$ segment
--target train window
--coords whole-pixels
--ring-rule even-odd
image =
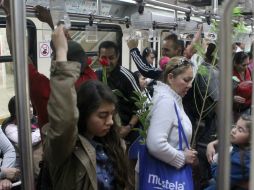
[[[0,18],[0,91],[1,89],[0,98],[0,123],[7,117],[9,116],[8,105],[9,99],[15,94],[14,85],[14,70],[12,62],[12,59],[7,41],[6,32],[6,23],[5,18],[1,17]],[[32,21],[28,20],[27,23],[28,28],[27,33],[27,35],[31,37],[28,40],[29,52],[28,52],[31,58],[35,61],[37,60],[37,56],[36,39],[36,30],[35,26]]]
[[[4,28],[0,28],[0,56],[10,56],[9,46],[8,45],[6,35],[6,29]]]
[[[9,115],[8,106],[9,99],[14,95],[14,79],[13,64],[10,62],[1,62],[0,65],[0,92],[1,90],[0,97],[0,122]],[[10,53],[8,43],[7,44],[6,32],[5,28],[0,28],[0,56],[6,58],[10,57]],[[7,61],[9,59],[6,59],[6,60]]]
[[[96,69],[97,68],[99,67],[97,59],[98,52],[98,48],[101,42],[106,41],[112,41],[116,43],[119,47],[121,53],[122,41],[122,31],[120,26],[112,24],[97,24],[97,30],[98,28],[97,35],[97,39],[99,40],[92,42],[93,41],[87,42],[86,39],[86,32],[85,30],[88,23],[72,22],[72,27],[70,31],[69,32],[71,36],[71,38],[81,44],[84,49],[89,57],[92,59],[92,67]]]
[[[9,62],[5,62],[7,63],[0,63],[0,92],[1,90],[0,97],[0,122],[9,115],[8,106],[9,99],[14,95],[14,79],[13,64]]]

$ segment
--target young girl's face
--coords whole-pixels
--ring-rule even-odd
[[[231,143],[233,144],[240,145],[244,145],[249,143],[250,139],[250,134],[249,130],[246,126],[246,121],[241,118],[237,121],[237,122],[235,126],[232,128],[231,133]]]
[[[91,114],[87,121],[87,126],[86,135],[91,138],[92,138],[95,136],[102,137],[106,135],[109,131],[111,127],[113,124],[113,117],[115,113],[115,104],[106,102],[102,102],[100,106],[96,111]]]

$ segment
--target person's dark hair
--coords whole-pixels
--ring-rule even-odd
[[[173,33],[174,34],[170,34],[163,39],[166,41],[168,41],[169,40],[173,42],[172,45],[173,48],[178,50],[178,54],[176,55],[181,56],[182,56],[184,51],[184,42],[183,40],[179,40],[177,35]]]
[[[83,73],[85,69],[88,65],[87,62],[88,58],[83,48],[79,43],[72,40],[69,40],[67,41],[68,45],[67,60],[70,61],[75,61],[80,63],[81,65],[81,73]],[[55,49],[52,41],[51,39],[50,45],[53,51],[53,59],[55,59]]]
[[[84,135],[87,129],[87,122],[92,113],[94,113],[100,106],[104,102],[111,103],[115,105],[117,104],[117,100],[115,96],[112,92],[110,88],[99,81],[95,80],[91,80],[86,82],[81,85],[77,92],[77,106],[79,111],[78,130],[79,134]],[[112,162],[114,170],[114,176],[116,177],[117,183],[120,187],[124,187],[128,181],[127,162],[123,148],[122,149],[120,138],[117,131],[118,126],[117,125],[115,115],[113,118],[114,123],[109,132],[103,137],[95,137],[94,140],[101,142],[104,146],[106,151]]]
[[[98,50],[100,55],[100,50],[103,48],[107,49],[112,48],[115,50],[116,55],[119,55],[120,54],[119,49],[119,48],[114,42],[110,41],[105,41],[100,44]]]
[[[212,63],[214,56],[214,52],[216,48],[216,45],[212,43],[209,43],[207,47],[207,50],[205,56],[205,61],[208,63]]]
[[[252,122],[251,115],[247,114],[243,114],[239,117],[246,122],[246,127],[249,131],[250,136],[251,134],[251,130]]]
[[[247,57],[248,59],[248,54],[244,52],[238,52],[234,54],[233,60],[233,64],[242,65],[242,64]]]
[[[188,68],[193,67],[193,64],[185,58],[183,57],[172,57],[169,62],[166,66],[166,67],[163,72],[162,78],[162,82],[167,83],[168,75],[170,73],[172,73],[174,77],[176,77],[181,74],[185,72]]]
[[[10,115],[11,118],[15,118],[16,117],[16,113],[15,100],[15,96],[14,96],[9,100],[8,107],[8,108]]]
[[[9,101],[8,105],[8,109],[10,114],[10,117],[7,118],[2,122],[1,127],[4,133],[5,133],[5,129],[8,125],[12,123],[16,123],[16,113],[15,100],[15,96],[13,96]]]
[[[184,51],[184,41],[182,40],[177,40],[176,47],[178,50],[178,56],[182,56]]]
[[[135,71],[133,74],[136,79],[138,80],[141,75],[142,74],[138,71]]]
[[[178,40],[178,36],[176,34],[172,33],[173,34],[170,34],[163,39],[165,40],[168,41],[166,40],[171,40],[176,42]]]
[[[250,59],[253,59],[253,52],[254,48],[254,44],[253,41],[251,45],[250,52],[248,54]]]
[[[184,47],[187,48],[190,44],[191,46],[191,41],[186,41]]]
[[[148,56],[152,53],[152,55],[153,53],[155,57],[157,57],[157,53],[156,50],[153,49],[149,47],[147,47],[143,50],[142,55],[142,57],[146,58]]]
[[[236,45],[239,46],[242,44],[239,42],[235,42]]]

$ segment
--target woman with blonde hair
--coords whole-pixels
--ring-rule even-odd
[[[193,66],[191,62],[187,60],[183,57],[173,57],[167,65],[163,73],[162,82],[158,82],[157,86],[155,86],[154,96],[152,102],[153,106],[151,110],[150,126],[148,130],[147,143],[149,153],[158,159],[168,164],[177,168],[181,168],[186,164],[192,164],[196,161],[197,157],[197,152],[193,150],[186,149],[187,145],[183,143],[183,147],[184,151],[178,150],[179,141],[178,134],[178,120],[176,112],[174,106],[176,106],[179,116],[181,120],[182,126],[187,138],[189,144],[191,139],[192,133],[192,125],[189,119],[184,110],[182,102],[182,98],[187,94],[188,90],[192,87],[193,73]]]

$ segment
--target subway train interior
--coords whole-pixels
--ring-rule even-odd
[[[62,23],[65,28],[65,35],[71,40],[80,44],[86,55],[88,67],[100,75],[103,81],[104,73],[100,45],[107,41],[114,42],[119,52],[119,58],[118,63],[129,72],[129,79],[133,75],[140,89],[142,84],[139,79],[142,74],[148,92],[151,103],[147,111],[147,117],[140,118],[137,110],[138,119],[149,120],[153,111],[153,101],[156,94],[156,85],[160,84],[161,77],[152,77],[154,73],[160,73],[168,77],[176,69],[180,69],[186,62],[191,63],[193,70],[193,78],[190,83],[190,89],[184,93],[181,99],[187,117],[192,124],[192,132],[189,150],[194,150],[198,161],[192,169],[191,187],[179,182],[170,182],[156,174],[152,179],[153,183],[147,186],[141,186],[139,173],[134,174],[132,186],[127,185],[123,188],[115,186],[105,187],[99,185],[94,187],[82,185],[78,187],[74,178],[73,184],[64,189],[91,189],[97,190],[120,189],[129,189],[149,190],[156,189],[171,190],[240,189],[254,189],[254,158],[253,141],[254,130],[250,130],[253,125],[248,129],[249,137],[248,147],[236,146],[240,149],[239,164],[237,168],[233,155],[229,150],[232,145],[232,139],[235,133],[242,135],[247,127],[241,125],[237,121],[250,121],[254,119],[252,97],[254,97],[252,80],[254,64],[253,54],[254,50],[254,0],[248,0],[0,0],[0,123],[3,135],[13,144],[19,164],[10,166],[10,171],[4,167],[4,150],[0,150],[0,190],[16,189],[31,190],[36,189],[40,190],[53,189],[60,190],[58,185],[49,187],[38,187],[45,180],[56,180],[49,171],[48,178],[41,179],[41,171],[45,166],[43,150],[43,127],[35,124],[40,120],[37,109],[32,100],[31,84],[35,85],[38,80],[38,88],[45,88],[37,78],[32,78],[30,72],[30,62],[33,66],[33,72],[45,76],[44,80],[50,80],[54,73],[51,67],[52,61],[55,57],[53,47],[54,43],[52,33],[58,30]],[[212,168],[213,161],[209,160],[209,149],[213,145],[218,153],[216,173]],[[149,135],[149,126],[136,130],[131,123],[121,122],[132,130],[140,133],[137,138],[141,137],[146,138],[147,130]],[[174,56],[181,57],[181,62],[166,72],[169,64]],[[7,123],[15,114],[16,138]],[[152,60],[150,64],[145,56],[152,53]],[[120,90],[116,95],[122,99],[126,99]],[[167,40],[174,42],[170,48],[166,46]],[[129,166],[135,172],[139,165]],[[118,83],[124,82],[119,75]],[[10,101],[15,99],[13,109]],[[126,143],[125,149],[129,149],[130,144]],[[31,116],[35,120],[30,125]],[[38,127],[38,134],[33,136]],[[97,181],[100,181],[97,170]],[[164,121],[164,117],[156,119]],[[51,24],[46,22],[51,18]],[[139,76],[134,74],[139,70]],[[126,150],[126,157],[130,153]],[[172,133],[170,128],[167,133]],[[5,140],[0,139],[0,144]],[[168,113],[169,119],[172,113]],[[168,142],[172,142],[168,136]],[[179,52],[173,55],[175,51]]]

